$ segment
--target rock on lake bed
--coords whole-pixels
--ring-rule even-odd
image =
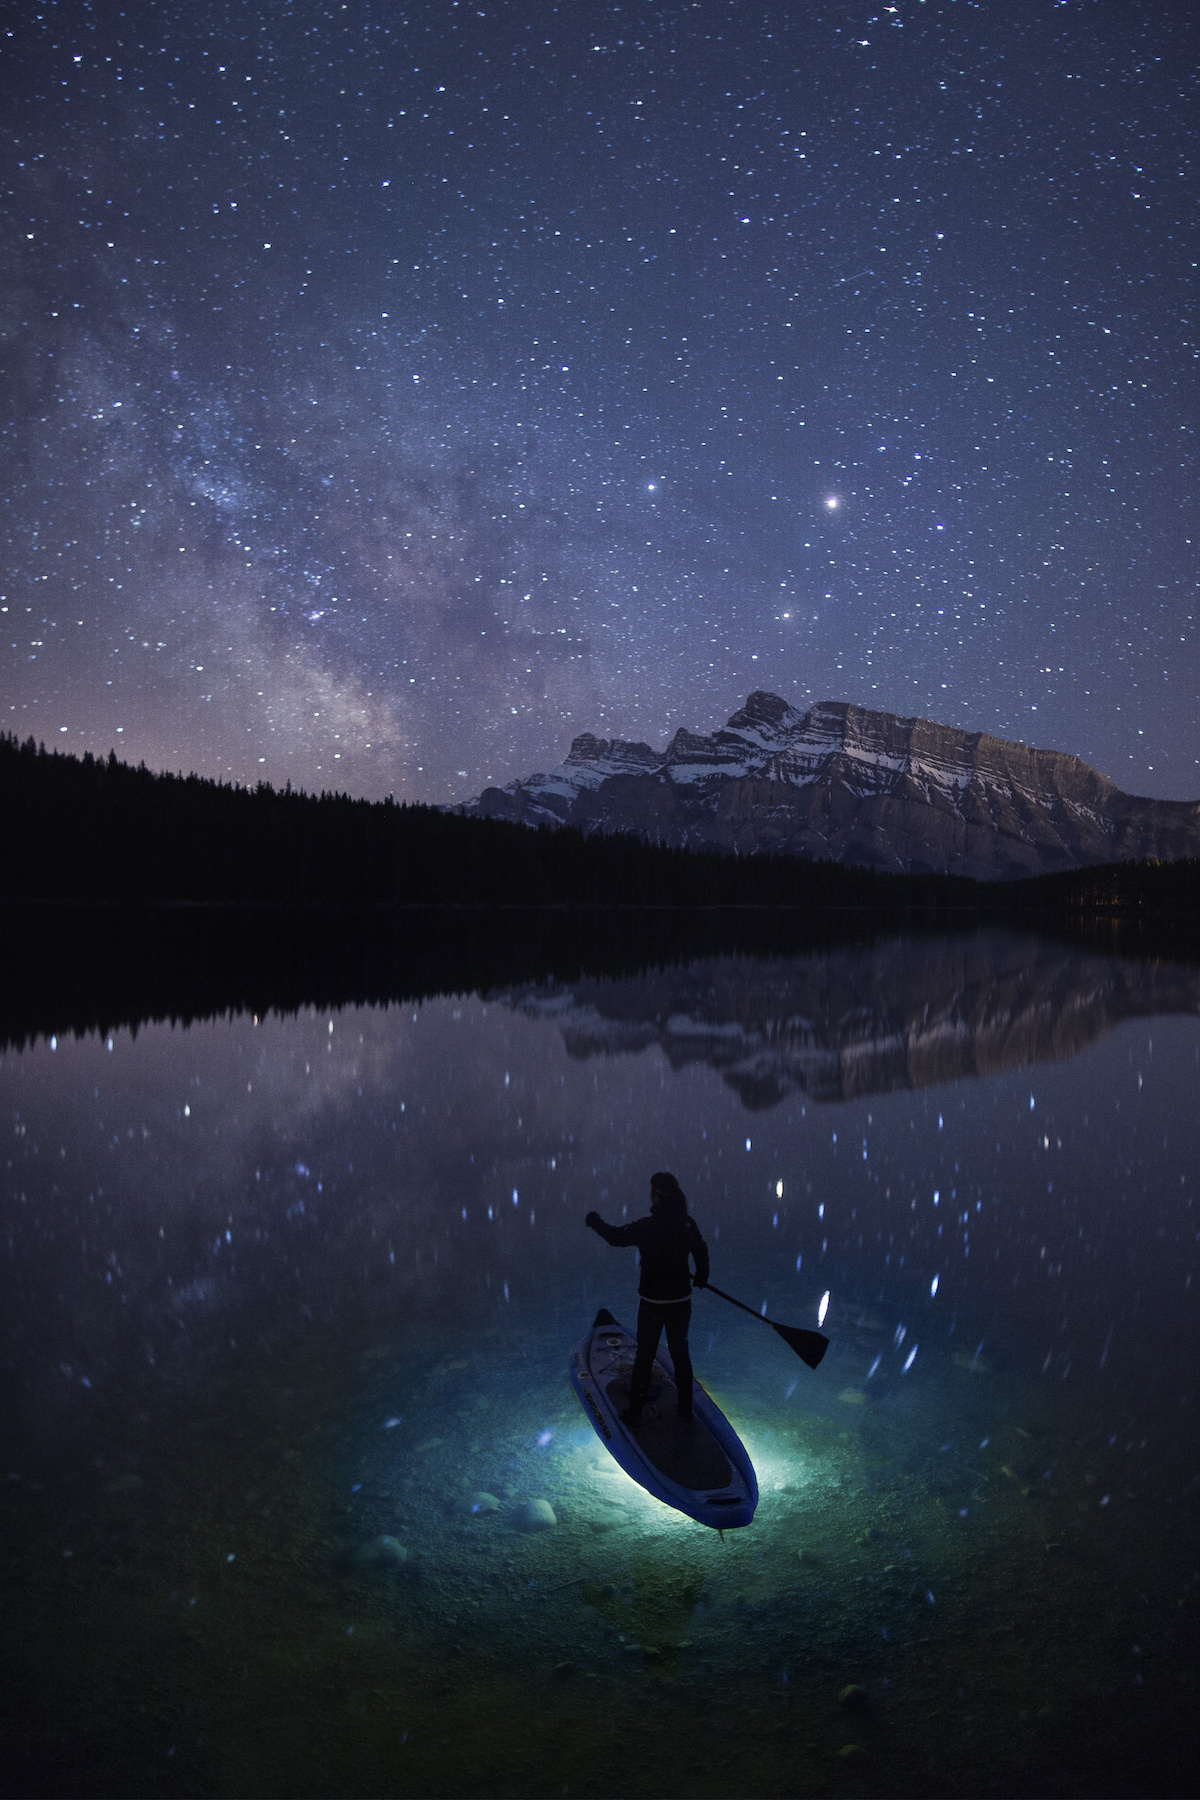
[[[537,1532],[556,1525],[558,1520],[549,1501],[543,1498],[536,1498],[528,1501],[518,1508],[515,1517],[517,1528],[526,1532]]]

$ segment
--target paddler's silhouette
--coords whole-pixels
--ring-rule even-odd
[[[688,1346],[692,1286],[705,1287],[709,1273],[708,1248],[688,1210],[686,1198],[673,1174],[662,1170],[651,1177],[651,1213],[624,1225],[609,1225],[594,1209],[586,1215],[585,1223],[614,1247],[637,1246],[640,1263],[637,1350],[631,1380],[629,1407],[620,1415],[626,1423],[638,1422],[649,1394],[653,1361],[664,1329],[675,1372],[679,1419],[692,1419],[693,1374]],[[689,1254],[695,1265],[694,1283],[689,1268]]]

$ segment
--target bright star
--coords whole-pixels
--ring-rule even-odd
[[[836,496],[831,496],[827,498],[825,503],[827,508],[832,510],[837,508],[839,503]]]

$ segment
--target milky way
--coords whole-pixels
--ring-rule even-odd
[[[0,729],[222,778],[446,801],[556,763],[580,730],[662,742],[678,725],[709,731],[754,688],[913,713],[1082,755],[1135,793],[1200,794],[1194,504],[1197,19],[1189,4],[901,0],[898,5],[301,4],[217,7],[190,3],[14,8],[3,47],[8,159],[3,266],[5,564]]]

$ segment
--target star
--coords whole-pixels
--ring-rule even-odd
[[[9,181],[24,358],[0,452],[10,558],[0,590],[0,728],[230,780],[449,802],[553,764],[579,731],[661,740],[677,724],[716,728],[753,685],[803,705],[824,696],[1020,737],[1036,703],[1038,739],[1167,798],[1200,794],[1192,702],[1200,672],[1188,507],[1197,481],[1186,381],[1192,271],[1176,254],[1194,189],[1175,8],[1108,9],[1096,29],[1068,31],[1070,78],[1039,91],[1040,126],[1030,137],[1013,71],[1044,27],[1044,0],[1015,0],[985,26],[967,10],[960,37],[884,9],[853,75],[857,113],[804,116],[810,94],[843,83],[849,26],[811,28],[804,9],[736,10],[719,39],[685,9],[669,42],[592,44],[570,8],[514,63],[512,91],[488,85],[513,56],[511,8],[433,8],[418,57],[401,23],[351,0],[331,19],[286,17],[226,47],[106,17],[68,56],[46,8],[12,44],[29,121]],[[1144,134],[1123,200],[1115,145],[1125,130]],[[1137,102],[1105,72],[1135,64],[1155,74]],[[147,112],[134,147],[119,109],[135,90]],[[813,595],[780,633],[778,592]]]

